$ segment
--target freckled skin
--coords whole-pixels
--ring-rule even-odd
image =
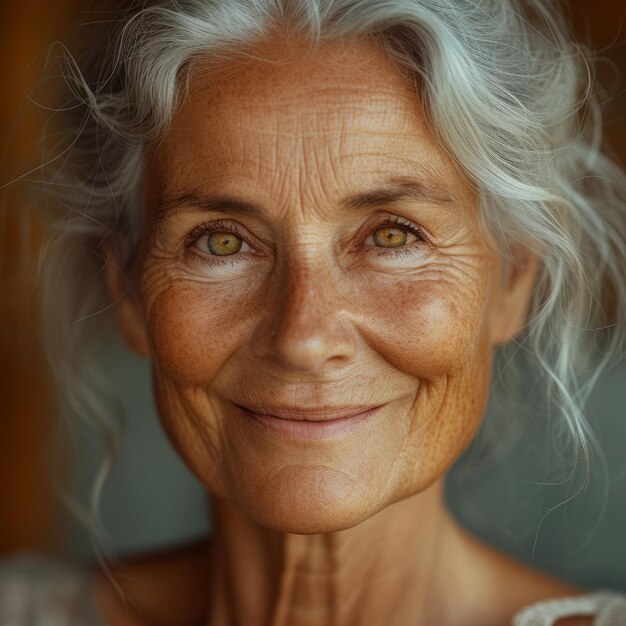
[[[452,584],[450,574],[432,567],[461,541],[451,539],[451,524],[438,496],[442,476],[476,433],[486,400],[495,327],[511,311],[498,305],[504,297],[500,263],[486,234],[478,228],[476,197],[432,135],[417,104],[414,87],[375,48],[362,42],[354,49],[328,43],[315,53],[299,49],[284,63],[242,62],[212,81],[199,70],[167,134],[150,156],[146,182],[146,229],[139,284],[153,374],[154,391],[162,424],[183,459],[211,494],[224,547],[243,541],[245,526],[256,538],[261,527],[279,534],[284,575],[268,575],[279,556],[246,556],[229,593],[242,596],[235,606],[212,616],[206,623],[228,623],[235,611],[243,623],[304,624],[414,623],[417,614],[442,626],[455,623],[458,611],[431,591],[437,578]],[[242,417],[232,403],[318,406],[385,405],[359,428],[332,440],[296,441],[282,438]],[[340,202],[346,195],[369,190],[393,176],[407,176],[444,185],[456,199],[453,207],[412,199],[395,206],[344,210]],[[186,250],[185,240],[197,226],[218,221],[237,224],[250,246],[218,267],[205,264]],[[159,199],[190,192],[229,194],[262,205],[263,215],[184,211],[153,221]],[[430,239],[400,258],[365,241],[382,216],[407,218],[425,231]],[[368,594],[365,584],[390,571],[399,573],[388,596]],[[348,608],[328,598],[339,589],[349,594],[356,588],[365,594]],[[495,623],[515,602],[489,612],[489,601],[475,623]],[[330,572],[326,581],[305,575],[307,565]],[[422,554],[434,550],[433,536],[445,546],[427,561]],[[263,587],[268,593],[252,601],[248,596]],[[190,248],[202,256],[199,239]]]
[[[224,215],[178,215],[163,221],[145,259],[142,286],[155,364],[155,388],[163,421],[185,459],[211,492],[234,498],[254,518],[277,530],[296,532],[329,531],[353,525],[396,500],[423,489],[439,477],[473,436],[482,412],[489,370],[490,329],[482,323],[495,264],[483,234],[476,227],[474,196],[431,137],[406,80],[383,64],[340,65],[330,77],[321,61],[310,58],[306,69],[307,83],[298,84],[299,67],[246,65],[217,84],[202,84],[191,93],[155,154],[150,185],[164,195],[196,189],[237,195],[268,207],[263,221],[236,216],[246,229],[272,243],[272,252],[223,272],[185,258],[179,241],[202,221],[230,218]],[[408,259],[382,261],[356,252],[350,260],[341,257],[341,244],[364,227],[368,214],[340,212],[339,203],[344,196],[399,174],[419,176],[426,169],[460,198],[454,211],[417,201],[406,201],[400,212],[433,234],[434,247]],[[388,404],[372,423],[339,441],[298,444],[263,435],[234,419],[228,402],[258,401],[311,405]],[[375,459],[379,470],[373,476],[370,469]]]

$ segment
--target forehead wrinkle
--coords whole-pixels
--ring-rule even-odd
[[[192,174],[185,177],[190,184],[201,174],[203,184],[207,181],[206,163],[216,161],[217,167],[212,178],[216,180],[231,176],[236,164],[250,160],[242,156],[255,144],[256,160],[252,169],[258,181],[251,180],[251,188],[271,191],[270,203],[286,207],[296,205],[307,208],[307,197],[315,198],[311,204],[319,209],[319,194],[329,191],[359,187],[366,192],[374,185],[369,182],[374,172],[380,183],[382,170],[392,171],[392,161],[406,162],[412,161],[414,173],[421,177],[427,168],[436,171],[442,169],[426,165],[428,160],[444,165],[452,173],[450,168],[423,127],[414,93],[409,95],[408,83],[401,77],[385,73],[385,96],[373,95],[359,85],[340,89],[322,85],[321,92],[326,97],[350,93],[358,95],[357,102],[330,107],[310,106],[310,102],[302,98],[302,92],[319,97],[319,79],[306,74],[306,80],[317,81],[316,88],[290,81],[286,92],[284,74],[270,74],[269,79],[262,77],[261,86],[280,84],[283,91],[273,90],[269,101],[258,104],[250,99],[250,85],[228,81],[210,94],[208,112],[211,123],[201,125],[199,133],[190,138],[195,145],[192,156],[186,156],[186,151],[179,151]],[[298,107],[290,106],[287,120],[274,106],[275,101],[287,97],[298,100]],[[378,167],[344,166],[340,161],[371,157]],[[263,110],[263,123],[241,113],[242,109]],[[192,117],[200,115],[207,120],[207,112],[195,102],[188,112]],[[306,117],[313,111],[313,119],[306,123],[298,120],[302,116]],[[409,154],[425,154],[425,159],[410,159]],[[441,171],[430,177],[435,181],[441,178]],[[200,104],[205,106],[208,100],[200,95]],[[362,176],[363,169],[371,170],[369,176]],[[331,141],[310,141],[324,137]],[[354,76],[347,76],[348,81],[354,82]],[[325,69],[333,79],[332,69]],[[379,83],[380,76],[375,76],[375,84]],[[300,200],[294,203],[294,192]],[[286,123],[290,130],[281,130]],[[240,188],[233,180],[232,187]],[[254,178],[246,173],[245,179]],[[396,89],[388,88],[392,82]]]
[[[283,97],[283,101],[273,98],[263,102],[254,102],[244,101],[238,107],[237,112],[244,120],[247,114],[266,116],[269,109],[272,113],[279,113],[283,118],[285,115],[303,117],[308,121],[333,117],[340,119],[356,119],[364,117],[370,118],[374,115],[381,120],[391,119],[393,126],[397,125],[398,119],[403,117],[401,113],[407,109],[411,110],[418,103],[416,98],[408,98],[402,94],[390,91],[388,95],[376,94],[369,91],[361,90],[351,93],[338,94],[333,98],[319,98],[319,94],[312,89],[312,95],[308,97],[294,93]],[[215,97],[216,102],[225,102],[230,96],[221,97]],[[338,103],[341,108],[335,108]]]
[[[249,115],[239,105],[234,115],[224,100],[213,109],[216,127],[224,130],[228,129],[236,135],[243,130],[251,130],[260,137],[268,136],[272,139],[285,137],[293,138],[295,126],[298,136],[309,137],[332,135],[341,132],[348,132],[356,136],[405,137],[414,136],[424,138],[424,133],[419,132],[421,125],[416,110],[403,108],[397,100],[388,100],[373,104],[371,99],[366,102],[360,101],[349,103],[342,99],[340,108],[319,103],[310,107],[308,103],[292,103],[283,111],[272,103],[258,107]],[[287,126],[291,130],[284,130]]]
[[[279,125],[287,116],[293,120],[294,114],[298,118],[306,118],[307,124],[300,125],[304,132],[315,119],[328,120],[330,116],[356,122],[360,119],[376,117],[376,128],[388,126],[396,132],[399,121],[409,127],[404,113],[408,110],[417,111],[416,94],[401,83],[386,87],[383,92],[372,91],[371,80],[368,88],[345,86],[346,78],[342,77],[343,83],[340,88],[329,88],[318,82],[312,86],[299,84],[281,89],[265,89],[256,82],[254,87],[227,84],[208,89],[206,96],[195,92],[195,100],[199,99],[204,113],[229,126],[234,118],[238,125],[246,126],[250,124],[257,130],[261,131],[272,121]],[[267,98],[259,95],[259,90],[267,91]],[[263,116],[263,124],[258,123],[258,116]],[[273,130],[280,132],[280,126],[275,125]],[[314,81],[312,77],[307,76],[307,81]],[[237,107],[231,107],[234,99]],[[354,81],[354,76],[348,79]]]
[[[352,134],[340,131],[334,135],[338,141],[319,143],[321,149],[307,150],[306,139],[300,136],[281,149],[274,141],[270,145],[270,151],[265,152],[263,143],[256,142],[257,158],[250,161],[255,164],[253,175],[229,174],[228,170],[234,166],[236,171],[239,159],[221,161],[213,155],[211,161],[217,164],[217,170],[211,178],[215,180],[232,180],[224,189],[230,188],[241,197],[241,185],[233,179],[238,178],[248,181],[250,189],[244,196],[255,197],[255,190],[269,190],[272,196],[266,202],[272,206],[308,208],[308,198],[316,209],[320,209],[320,195],[329,190],[353,190],[353,194],[371,195],[369,199],[362,200],[351,206],[371,207],[390,201],[392,188],[381,188],[377,195],[371,193],[376,183],[383,186],[386,178],[399,189],[408,177],[417,179],[415,186],[405,185],[406,196],[452,206],[456,201],[455,192],[457,185],[452,181],[440,182],[441,170],[421,159],[417,160],[406,155],[392,155],[376,150],[366,151],[362,149],[346,153],[343,146],[352,140]],[[201,185],[190,185],[195,188],[192,193],[200,197],[211,185],[205,187],[207,178],[203,176]],[[434,151],[430,160],[445,162]],[[292,195],[295,190],[300,199],[294,204]],[[333,201],[326,196],[325,203],[332,207]],[[387,166],[381,168],[381,157]],[[269,187],[261,182],[270,180]],[[363,159],[371,163],[364,167]],[[226,169],[218,167],[224,161]],[[396,181],[391,180],[395,174]],[[185,201],[193,199],[188,196]]]
[[[262,102],[250,100],[242,104],[242,110],[254,110],[265,107],[270,103],[272,107],[289,108],[293,107],[293,99],[302,100],[307,103],[314,103],[303,110],[317,112],[319,101],[328,103],[345,102],[347,97],[356,96],[360,100],[365,96],[368,101],[377,105],[384,102],[395,101],[406,97],[405,93],[401,93],[390,85],[373,92],[370,84],[369,88],[360,85],[348,86],[338,81],[336,86],[324,85],[311,86],[304,83],[295,85],[281,91],[275,91],[269,88],[254,90],[254,96]],[[267,96],[266,102],[261,101]],[[215,94],[219,98],[219,94]]]

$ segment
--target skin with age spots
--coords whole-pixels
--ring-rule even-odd
[[[504,624],[520,606],[571,589],[492,551],[457,527],[441,501],[442,476],[474,436],[486,404],[492,349],[515,334],[524,322],[536,268],[531,256],[518,266],[504,266],[477,216],[477,197],[447,153],[438,145],[418,105],[415,86],[370,42],[326,43],[316,50],[279,39],[254,49],[258,55],[282,61],[241,60],[211,80],[199,66],[166,135],[151,152],[145,179],[145,231],[136,272],[140,305],[121,292],[123,280],[111,266],[107,271],[108,292],[116,299],[119,325],[131,348],[151,359],[154,392],[162,424],[181,456],[210,493],[216,532],[210,551],[201,548],[176,596],[156,573],[152,585],[125,588],[133,599],[136,623],[165,624],[465,624]],[[322,437],[316,429],[277,431],[239,407],[273,415],[275,407],[321,411],[327,418],[344,411],[376,410],[346,430]],[[114,603],[102,578],[96,586],[103,605]],[[199,596],[208,598],[201,607],[189,608]]]
[[[153,158],[148,206],[158,207],[159,198],[212,193],[251,200],[265,209],[262,216],[244,216],[223,211],[172,211],[160,220],[145,261],[141,286],[154,359],[156,391],[161,414],[181,453],[213,494],[235,498],[254,519],[281,532],[326,532],[354,525],[392,502],[424,488],[440,475],[471,438],[482,412],[489,369],[490,328],[482,322],[494,275],[494,261],[476,227],[474,197],[436,146],[416,113],[413,89],[387,68],[373,76],[369,62],[341,67],[331,79],[322,60],[305,73],[314,84],[298,86],[299,64],[276,68],[245,67],[221,85],[195,88]],[[364,406],[386,405],[369,424],[342,440],[294,445],[238,419],[232,402],[245,405]],[[449,188],[457,203],[451,206],[408,200],[391,208],[383,205],[363,211],[337,209],[343,198],[400,176],[424,179],[426,166],[437,184]],[[212,267],[181,245],[188,233],[208,219],[236,225],[251,249]],[[412,254],[397,259],[390,251],[363,243],[373,228],[399,216],[427,231],[429,240],[412,246]]]

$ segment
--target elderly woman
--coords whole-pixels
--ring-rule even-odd
[[[78,358],[89,322],[114,312],[119,331],[134,351],[150,360],[155,399],[163,427],[179,454],[208,492],[216,529],[210,542],[88,572],[51,563],[5,569],[4,590],[13,585],[13,614],[18,583],[33,585],[20,605],[40,618],[16,623],[193,626],[251,625],[488,626],[547,624],[626,624],[626,599],[613,591],[588,593],[500,554],[460,528],[442,503],[442,477],[476,434],[488,394],[493,351],[510,342],[530,352],[584,464],[592,441],[581,407],[594,379],[624,345],[625,286],[624,175],[598,148],[599,125],[584,57],[550,1],[533,0],[162,0],[131,7],[104,24],[105,36],[89,39],[89,49],[76,62],[68,55],[64,73],[77,101],[65,107],[65,147],[57,149],[48,189],[60,211],[42,254],[49,353],[64,401],[90,419],[104,422],[93,365]],[[600,339],[605,347],[591,374],[580,378],[585,359]]]

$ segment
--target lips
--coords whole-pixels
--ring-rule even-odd
[[[285,407],[255,407],[256,411],[241,405],[236,405],[248,424],[262,427],[289,439],[302,440],[312,440],[329,439],[349,432],[365,422],[379,410],[382,405],[375,406],[325,407],[321,408]]]
[[[382,405],[343,406],[325,407],[316,407],[312,408],[288,406],[267,406],[237,405],[241,408],[254,414],[287,420],[320,422],[333,421],[347,418],[354,417],[366,411],[372,411]]]

